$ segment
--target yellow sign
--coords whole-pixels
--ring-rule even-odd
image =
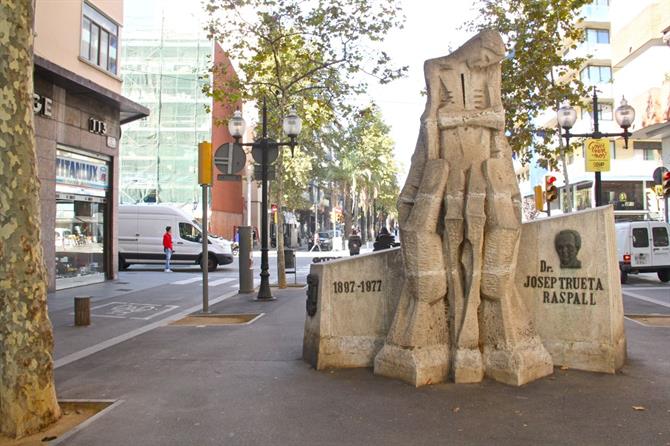
[[[610,170],[610,141],[606,138],[601,138],[599,139],[587,139],[585,143],[586,150],[585,167],[586,172],[605,172]]]

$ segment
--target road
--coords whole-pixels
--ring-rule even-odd
[[[173,273],[164,273],[161,265],[133,265],[129,270],[120,273],[118,280],[69,289],[50,294],[48,299],[49,311],[55,334],[55,366],[60,367],[111,346],[130,339],[149,330],[202,308],[202,275],[196,266],[176,266]],[[643,274],[629,277],[629,283],[623,286],[624,311],[626,315],[670,315],[670,284],[661,283],[654,274]],[[239,289],[237,257],[233,264],[221,267],[209,275],[209,301],[211,305],[236,295]],[[296,251],[297,275],[287,274],[287,284],[304,284],[314,257],[347,256],[347,252],[310,252]],[[94,330],[73,326],[73,300],[74,296],[91,296],[91,319]],[[269,258],[271,284],[276,284],[276,255],[272,252]],[[254,252],[254,266],[255,286],[259,284],[260,262],[260,252]],[[269,303],[259,303],[260,310]]]

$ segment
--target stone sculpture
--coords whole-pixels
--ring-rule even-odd
[[[398,202],[405,280],[399,304],[384,346],[375,359],[375,373],[405,380],[417,386],[444,381],[449,377],[460,383],[479,382],[486,375],[503,382],[518,385],[552,373],[553,369],[551,358],[543,346],[515,287],[514,276],[521,224],[520,196],[512,164],[511,150],[504,135],[504,114],[500,93],[501,71],[500,62],[504,56],[504,44],[496,31],[482,31],[451,55],[426,61],[424,68],[428,96],[410,171]]]

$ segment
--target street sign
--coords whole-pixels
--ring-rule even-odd
[[[586,154],[585,161],[585,171],[590,172],[605,172],[610,171],[610,142],[608,138],[592,139],[590,138],[585,141]]]
[[[214,163],[221,173],[225,175],[231,175],[240,172],[246,166],[246,154],[241,145],[232,143],[225,143],[218,147],[214,156]]]
[[[231,174],[220,174],[216,176],[219,181],[241,181],[241,175]]]
[[[268,139],[267,160],[268,163],[273,163],[277,159],[279,151],[278,147],[273,139]],[[260,144],[256,145],[256,143],[252,148],[252,154],[253,158],[256,163],[262,163],[262,159],[263,149]]]

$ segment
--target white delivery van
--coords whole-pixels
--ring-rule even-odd
[[[200,226],[181,210],[163,205],[120,205],[119,210],[119,231],[118,238],[119,260],[119,269],[125,269],[131,264],[159,264],[164,263],[165,256],[162,241],[166,226],[171,226],[174,252],[171,259],[172,265],[185,264],[202,264],[202,234]],[[230,241],[221,238],[209,237],[209,243],[208,248],[209,258],[207,263],[209,271],[214,271],[220,265],[233,263],[232,245]]]
[[[617,243],[617,252],[621,274],[621,282],[626,283],[628,274],[644,272],[656,272],[662,282],[670,282],[670,224],[658,221],[635,221],[629,222],[616,223]]]

